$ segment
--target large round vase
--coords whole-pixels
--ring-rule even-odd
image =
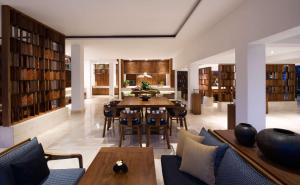
[[[257,132],[255,128],[251,125],[246,123],[241,123],[236,126],[234,131],[235,135],[236,138],[238,142],[242,145],[250,147],[254,145],[255,141],[255,139]]]
[[[291,131],[282,129],[278,129],[274,128],[276,129],[265,129],[259,132],[256,138],[257,144],[257,145],[260,150],[266,157],[275,162],[278,163],[288,166],[295,167],[300,167],[300,135]]]

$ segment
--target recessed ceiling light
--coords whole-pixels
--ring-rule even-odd
[[[275,53],[272,49],[270,52],[271,55],[275,54]]]

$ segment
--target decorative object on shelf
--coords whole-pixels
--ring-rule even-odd
[[[150,83],[148,82],[142,81],[141,89],[144,90],[150,90],[151,88]]]
[[[143,94],[139,97],[143,100],[141,101],[148,101],[151,97],[151,95],[147,94]]]
[[[124,80],[123,85],[125,86],[123,87],[128,87],[128,86],[130,82],[129,80]]]
[[[137,76],[137,78],[152,78],[152,76],[148,74],[146,73],[148,72],[144,72],[144,73]]]
[[[260,150],[266,157],[275,162],[286,166],[295,167],[300,167],[300,135],[294,132],[288,130],[276,128],[271,128],[273,129],[265,129],[259,132],[257,135],[256,139],[257,145]]]
[[[116,173],[120,173],[118,174],[122,173],[126,173],[128,172],[128,168],[126,164],[121,160],[120,160],[118,161],[117,161],[113,167],[113,171]]]
[[[257,133],[256,129],[251,125],[246,123],[240,123],[235,127],[234,134],[235,132],[235,136],[238,142],[242,145],[250,147],[254,145],[255,141],[255,136],[256,138]]]

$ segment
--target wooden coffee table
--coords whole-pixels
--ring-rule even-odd
[[[103,147],[99,152],[86,172],[80,180],[79,185],[157,185],[155,171],[153,149],[151,148],[123,147],[124,148],[112,147]],[[128,172],[125,174],[117,174],[113,171],[113,167],[116,161],[123,160],[128,167]]]

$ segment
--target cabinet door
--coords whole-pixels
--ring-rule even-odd
[[[169,61],[167,60],[162,60],[164,61],[159,61],[155,62],[156,64],[156,73],[163,74],[168,74],[169,72]]]
[[[136,61],[128,61],[126,62],[125,63],[125,68],[124,70],[126,74],[138,74],[140,70],[140,62]]]

